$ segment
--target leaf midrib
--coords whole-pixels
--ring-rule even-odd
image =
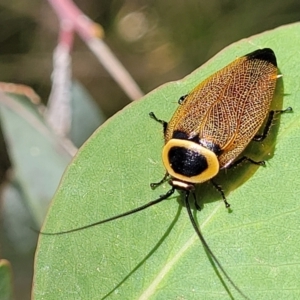
[[[184,253],[192,247],[196,241],[198,244],[199,240],[198,237],[196,233],[194,233],[183,245],[177,253],[172,259],[168,261],[158,273],[157,275],[148,286],[140,296],[138,299],[141,300],[146,300],[150,298],[154,294],[157,289],[157,288],[167,274],[171,271],[173,266],[178,262],[181,257],[183,257]],[[221,202],[207,217],[204,221],[200,227],[201,232],[202,231],[208,223],[222,206],[223,206]]]

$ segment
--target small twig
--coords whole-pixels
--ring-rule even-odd
[[[51,127],[55,132],[57,134],[62,137],[66,137],[70,131],[72,114],[71,109],[71,84],[72,86],[71,77],[71,60],[70,51],[71,45],[64,42],[59,43],[54,52],[53,58],[53,62],[54,68],[52,75],[52,86],[45,117]],[[63,34],[64,30],[61,30],[61,40],[64,40],[65,38]],[[67,37],[68,43],[72,43],[70,38]],[[70,35],[70,31],[69,33],[64,35]]]
[[[136,83],[127,71],[110,50],[103,41],[99,40],[104,36],[102,27],[98,24],[92,21],[84,14],[77,7],[71,0],[47,0],[54,9],[59,17],[61,22],[66,21],[70,22],[74,30],[87,44],[91,50],[102,64],[129,97],[133,100],[138,99],[144,95]]]

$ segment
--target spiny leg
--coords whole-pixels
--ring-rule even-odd
[[[261,166],[265,166],[265,161],[255,161],[248,157],[244,156],[240,158],[227,167],[227,169],[230,169],[236,167],[241,164],[245,162],[249,162],[253,164]],[[225,204],[226,208],[229,208],[230,206],[231,205],[227,202],[225,194],[221,186],[216,183],[212,180],[210,180],[213,185],[221,195]]]
[[[273,110],[269,112],[269,115],[265,126],[262,134],[255,135],[252,140],[257,142],[261,142],[262,141],[267,137],[269,133],[274,119],[276,114],[279,114],[288,112],[292,112],[292,108],[290,107],[287,108],[283,110]],[[227,167],[228,169],[233,168],[245,162],[249,162],[253,164],[261,166],[265,166],[265,161],[256,161],[248,157],[244,156],[235,161],[229,166]]]
[[[167,128],[168,123],[165,121],[157,118],[155,114],[152,112],[150,112],[149,115],[151,118],[163,125],[163,128],[164,134]],[[163,178],[158,182],[149,184],[151,185],[149,186],[153,189],[165,182],[167,179],[169,174],[167,173],[166,173]]]
[[[226,168],[229,169],[234,168],[238,166],[239,165],[240,165],[245,162],[249,162],[253,164],[261,166],[265,166],[265,161],[255,161],[252,159],[246,156],[244,156],[235,161],[230,165]]]
[[[212,183],[212,184],[221,195],[223,200],[226,207],[227,208],[231,207],[230,206],[230,205],[227,201],[225,194],[221,186],[216,183],[212,180],[209,181]]]
[[[169,175],[166,171],[166,173],[162,179],[158,182],[154,183],[151,183],[150,186],[153,190],[154,189],[158,186],[165,182],[168,178]]]
[[[152,112],[150,112],[149,115],[151,118],[160,123],[164,126],[163,127],[164,132],[166,131],[168,123],[165,121],[157,118],[155,114]]]
[[[292,107],[287,107],[286,109],[282,110],[271,110],[269,113],[267,121],[262,134],[255,135],[252,140],[255,141],[260,142],[264,140],[268,135],[270,131],[271,126],[276,114],[280,114],[288,112],[293,112]]]

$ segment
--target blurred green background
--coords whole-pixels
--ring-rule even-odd
[[[222,49],[233,42],[275,27],[300,20],[300,2],[295,0],[280,1],[276,0],[245,1],[229,0],[188,0],[184,1],[168,0],[161,1],[79,0],[75,2],[86,15],[103,26],[105,33],[105,41],[136,81],[143,91],[147,93],[165,82],[180,79],[202,64]],[[59,27],[58,19],[47,1],[0,0],[0,81],[25,84],[35,89],[45,104],[51,90],[52,54],[57,42]],[[73,77],[80,81],[97,103],[107,119],[130,102],[128,98],[104,69],[80,39],[76,38],[72,55]],[[6,258],[11,262],[13,270],[15,299],[30,299],[33,264],[36,236],[25,245],[21,234],[17,234],[12,240],[10,237],[11,231],[7,232],[2,223],[7,217],[1,198],[0,210],[0,258]],[[3,137],[0,136],[0,178],[3,187],[6,172],[10,164]],[[24,209],[17,208],[20,218],[30,218],[25,204]],[[14,226],[15,222],[11,222],[9,226]],[[17,224],[14,231],[18,231]]]

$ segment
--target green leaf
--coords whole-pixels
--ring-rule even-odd
[[[31,214],[34,224],[41,224],[43,220],[50,199],[52,198],[61,176],[65,168],[71,159],[71,155],[62,147],[59,139],[51,132],[41,113],[38,112],[38,107],[29,101],[27,98],[11,94],[4,94],[0,93],[0,112],[1,124],[8,148],[9,156],[13,166],[14,172],[14,176],[19,185],[19,189],[22,193],[22,197],[24,202]]]
[[[2,255],[11,261],[14,268],[14,274],[17,279],[16,284],[22,281],[23,285],[30,283],[28,279],[28,274],[32,274],[33,256],[36,246],[38,235],[30,228],[38,228],[43,221],[50,201],[54,194],[64,170],[72,158],[62,146],[61,140],[51,132],[41,113],[38,111],[38,107],[31,102],[24,96],[18,96],[14,94],[6,94],[0,93],[0,116],[1,124],[13,169],[10,173],[10,183],[3,186],[1,192],[1,215],[0,234],[1,251]]]
[[[102,112],[97,106],[95,102],[92,98],[88,92],[80,82],[74,80],[72,83],[71,93],[72,97],[71,106],[72,104],[72,118],[70,132],[70,138],[76,147],[80,147],[95,130],[98,127],[104,122],[105,118]]]
[[[0,300],[9,300],[13,298],[12,287],[12,273],[10,265],[8,261],[4,259],[1,259],[0,262]]]
[[[116,215],[147,203],[170,189],[167,183],[153,191],[149,187],[149,183],[160,180],[165,171],[161,161],[161,151],[163,144],[162,127],[147,115],[153,110],[160,119],[169,120],[178,105],[177,100],[191,90],[195,85],[238,57],[260,48],[269,47],[275,51],[283,77],[284,91],[283,107],[292,106],[295,113],[281,115],[277,136],[262,144],[263,151],[272,158],[267,161],[267,167],[254,168],[248,167],[229,171],[220,178],[232,192],[227,196],[232,208],[232,213],[228,213],[217,192],[207,183],[199,187],[198,195],[204,206],[202,211],[195,214],[209,245],[237,286],[251,299],[296,299],[300,297],[299,275],[300,267],[300,226],[299,183],[300,117],[300,92],[298,75],[300,39],[300,24],[293,24],[243,40],[228,47],[203,66],[181,81],[169,83],[151,92],[141,100],[131,104],[100,127],[80,150],[66,171],[49,212],[43,231],[48,232],[58,232],[82,226]],[[195,234],[179,195],[175,194],[168,200],[137,214],[109,223],[74,233],[56,236],[40,235],[36,259],[33,295],[38,299],[230,299],[229,290],[235,299],[242,298],[226,280],[222,281]]]

